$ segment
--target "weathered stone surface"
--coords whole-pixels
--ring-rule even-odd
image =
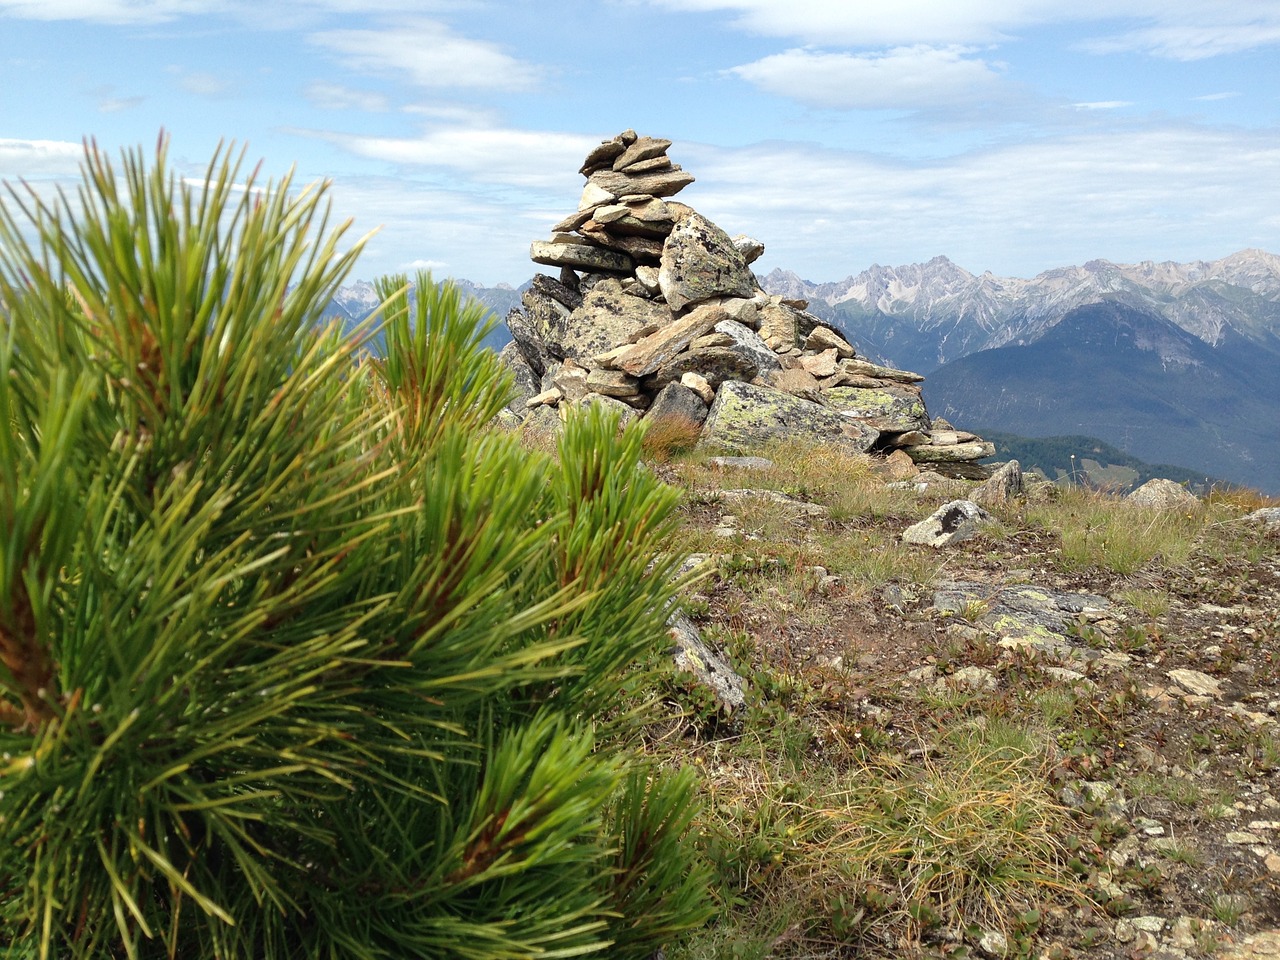
[[[855,355],[855,349],[841,336],[835,331],[827,327],[819,325],[814,327],[809,333],[803,344],[803,348],[810,351],[819,352],[831,349],[835,349],[839,358],[844,359],[852,359]]]
[[[717,347],[713,346],[686,350],[678,354],[661,366],[646,383],[656,388],[681,380],[685,373],[692,372],[702,376],[714,389],[727,380],[753,380],[758,372],[758,367],[751,357],[731,347]]]
[[[754,331],[758,330],[760,322],[759,310],[756,302],[752,299],[729,297],[721,300],[720,302],[729,319],[733,320]]]
[[[925,378],[921,375],[907,371],[903,371],[879,365],[860,359],[842,360],[841,367],[846,373],[853,376],[864,376],[903,382],[922,382]]]
[[[994,518],[975,503],[967,500],[955,500],[943,505],[929,517],[905,530],[902,535],[902,540],[907,543],[926,545],[937,548],[975,536],[983,523],[991,522]]]
[[[998,468],[993,475],[970,493],[970,499],[979,504],[985,506],[1007,503],[1024,495],[1024,485],[1022,471],[1018,460],[1011,460]]]
[[[1266,526],[1268,530],[1280,530],[1280,507],[1268,507],[1255,510],[1244,518],[1247,522],[1262,524]]]
[[[549,369],[552,385],[559,390],[563,398],[572,401],[579,400],[588,393],[592,392],[587,385],[588,369],[571,360],[566,360],[553,371]]]
[[[611,233],[618,235],[634,235],[660,239],[669,234],[684,205],[670,204],[656,198],[646,198],[639,202],[617,203],[596,208],[590,218],[607,227]],[[585,219],[571,229],[582,225]]]
[[[623,150],[614,160],[612,166],[613,170],[618,171],[640,162],[663,156],[671,145],[672,141],[665,139],[654,138],[646,136],[640,136]]]
[[[579,212],[591,210],[603,204],[611,203],[617,197],[614,193],[594,183],[588,183],[584,188],[580,198],[578,206]]]
[[[826,401],[834,409],[851,418],[864,421],[881,432],[903,432],[926,429],[928,423],[925,405],[918,393],[910,389],[895,385],[872,389],[849,387],[838,387],[825,392]]]
[[[708,466],[723,469],[764,470],[773,469],[774,461],[758,456],[717,456],[708,458],[706,462]]]
[[[598,406],[618,413],[620,420],[620,426],[624,426],[637,418],[638,414],[635,409],[618,398],[597,393],[589,393],[576,403],[582,406]]]
[[[675,165],[668,157],[662,156],[635,162],[618,169],[623,172],[633,176],[641,174],[670,169]]]
[[[599,170],[591,174],[589,186],[593,185],[609,193],[613,199],[632,194],[662,197],[672,196],[696,180],[692,175],[673,164],[669,169],[636,175],[612,170]]]
[[[955,463],[978,460],[995,455],[994,444],[984,441],[968,443],[960,443],[949,445],[924,445],[902,447],[916,463],[932,463],[936,464]],[[983,479],[987,478],[985,473]]]
[[[1182,668],[1167,671],[1167,676],[1179,686],[1189,693],[1198,696],[1218,698],[1222,696],[1221,682],[1203,672],[1186,668]]]
[[[748,264],[755,262],[765,252],[765,245],[759,240],[740,234],[732,238],[733,244],[743,256],[744,261]]]
[[[769,384],[780,391],[818,403],[825,403],[825,398],[818,381],[815,377],[803,368],[778,369],[772,375],[765,378]]]
[[[771,349],[780,353],[795,348],[799,343],[798,311],[784,304],[780,297],[775,297],[759,308],[760,320],[759,331],[761,336]]]
[[[1137,506],[1163,510],[1178,510],[1198,507],[1200,501],[1181,485],[1171,480],[1157,478],[1149,481],[1132,492],[1126,497],[1126,501]]]
[[[689,424],[699,426],[705,421],[708,411],[708,404],[694,391],[679,383],[673,382],[667,384],[656,396],[645,417],[646,422],[653,423],[664,421]]]
[[[637,333],[647,327],[657,327],[670,322],[670,314],[665,307],[650,300],[624,293],[620,281],[609,279],[595,285],[582,300],[582,304],[560,323],[548,338],[555,341],[563,354],[591,367],[593,357],[624,344],[628,344]]]
[[[634,269],[634,261],[628,256],[618,252],[584,244],[571,244],[536,241],[530,245],[530,257],[534,262],[549,265],[564,266],[586,270],[622,273],[626,273]]]
[[[837,351],[833,348],[814,354],[810,354],[800,357],[800,366],[815,377],[829,377],[836,373]]]
[[[563,395],[559,388],[553,386],[545,390],[528,399],[525,403],[526,408],[531,409],[545,405],[553,405],[558,404],[563,397]]]
[[[696,372],[690,371],[683,374],[680,379],[681,384],[695,393],[709,406],[714,400],[715,391],[707,379]]]
[[[659,282],[664,297],[671,310],[678,313],[687,306],[721,296],[749,297],[755,289],[755,280],[742,256],[724,231],[699,214],[691,213],[675,225],[665,242],[659,272]]]
[[[766,377],[782,369],[781,364],[777,356],[757,333],[747,325],[730,319],[726,319],[716,324],[714,331],[730,338],[732,348],[752,360],[756,368],[756,376]]]
[[[692,340],[714,328],[717,323],[725,319],[723,309],[713,305],[704,305],[679,318],[651,335],[644,337],[619,354],[613,362],[616,367],[638,377],[647,376],[685,349]]]
[[[1055,590],[1034,584],[1003,585],[968,581],[942,581],[937,586],[933,600],[933,607],[941,613],[963,615],[976,626],[997,636],[1001,645],[1007,648],[1030,646],[1052,653],[1086,655],[1077,642],[1068,636],[1068,630],[1082,619],[1094,620],[1107,616],[1112,608],[1110,601],[1098,595]]]
[[[590,221],[580,229],[580,234],[604,248],[627,254],[636,264],[656,265],[660,262],[663,246],[661,239],[634,235],[616,235],[600,227],[592,227]]]
[[[733,670],[724,658],[704,641],[695,626],[683,614],[675,614],[668,623],[670,634],[675,644],[674,659],[677,667],[691,674],[713,694],[721,709],[726,713],[741,709],[745,703],[746,681]]]
[[[632,133],[631,141],[625,141],[621,135],[610,140],[602,142],[589,153],[579,171],[585,176],[605,166],[612,166],[613,161],[626,150],[628,142],[633,142],[636,138],[633,131],[627,131]]]
[[[527,409],[526,402],[540,391],[539,379],[526,360],[518,344],[514,340],[499,351],[499,360],[513,373],[514,387],[512,398],[506,408],[521,415]]]
[[[879,436],[876,431],[859,427],[837,413],[817,404],[771,388],[737,381],[727,381],[720,386],[704,427],[699,444],[708,448],[747,452],[757,450],[771,440],[800,439],[832,443],[856,452],[866,452]]]
[[[621,371],[596,369],[589,372],[586,377],[585,384],[588,393],[597,393],[620,398],[634,397],[640,393],[639,380]]]
[[[889,480],[904,480],[915,476],[920,472],[914,461],[901,450],[893,450],[885,460],[881,473]]]

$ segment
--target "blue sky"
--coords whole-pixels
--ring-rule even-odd
[[[782,266],[815,281],[839,279],[875,263],[896,266],[944,254],[969,270],[1021,277],[1095,258],[1117,261],[1214,259],[1248,246],[1280,252],[1280,0],[534,0],[515,2],[341,0],[0,0],[0,179],[25,178],[42,190],[75,177],[84,136],[113,152],[170,134],[170,157],[186,175],[199,176],[220,139],[235,140],[274,178],[295,166],[298,182],[331,179],[335,209],[363,232],[377,227],[357,270],[362,277],[423,266],[482,283],[521,283],[534,273],[527,246],[578,204],[580,162],[591,146],[627,128],[675,141],[669,155],[698,178],[679,197],[732,233],[751,234],[767,245],[758,273]]]

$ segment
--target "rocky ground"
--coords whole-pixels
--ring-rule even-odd
[[[1046,489],[991,507],[993,518],[969,538],[940,548],[902,544],[902,532],[972,485],[928,476],[891,485],[865,468],[811,463],[802,455],[754,469],[712,467],[704,457],[660,468],[686,490],[683,542],[712,559],[717,571],[691,590],[685,611],[705,643],[744,679],[745,703],[728,712],[695,683],[673,690],[668,704],[680,712],[661,741],[706,769],[712,835],[719,838],[726,907],[715,929],[679,956],[787,956],[1275,957],[1280,948],[1280,536],[1264,523],[1243,519],[1258,503],[1226,498],[1176,511],[1141,509],[1117,498]],[[977,791],[906,833],[889,864],[833,863],[830,834],[815,826],[814,811],[831,818],[832,794],[815,785],[853,769],[864,777],[891,768],[910,791],[957,758],[955,731],[972,729],[994,751],[1024,751],[1027,823],[1043,815],[1043,836],[1026,827],[1041,880],[988,880],[1001,872],[983,861],[1014,863],[1022,824],[1000,820],[1004,794]],[[911,873],[927,849],[940,858],[932,873],[961,878],[946,890]],[[954,813],[969,804],[991,803],[995,819],[964,827]],[[963,846],[1009,827],[1013,848]]]

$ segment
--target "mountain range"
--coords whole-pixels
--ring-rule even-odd
[[[1280,493],[1280,256],[1250,248],[1213,261],[1117,263],[1101,260],[1050,270],[1028,279],[971,273],[944,257],[897,267],[874,266],[839,281],[817,283],[778,268],[759,279],[768,292],[809,301],[809,310],[834,326],[868,359],[928,375],[923,387],[930,412],[971,430],[1035,437],[1082,435],[1110,444],[1144,461],[1179,465],[1197,473]],[[501,318],[518,302],[523,288],[456,283]],[[358,282],[335,297],[332,314],[358,320],[377,303],[370,284]],[[488,339],[497,348],[510,338],[502,325]]]

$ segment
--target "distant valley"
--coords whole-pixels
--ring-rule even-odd
[[[1029,280],[971,273],[944,257],[900,267],[875,266],[836,282],[812,282],[780,269],[759,278],[766,291],[809,301],[810,311],[841,330],[862,356],[926,375],[925,395],[930,413],[977,432],[1035,437],[1081,436],[1095,438],[1145,462],[1183,466],[1191,475],[1220,478],[1280,495],[1280,257],[1260,250],[1245,250],[1219,260],[1120,265],[1101,260],[1047,271]],[[335,298],[331,314],[355,322],[376,304],[371,285],[357,282]],[[519,302],[521,288],[457,283],[500,318]],[[502,325],[488,339],[497,348],[510,338]]]

